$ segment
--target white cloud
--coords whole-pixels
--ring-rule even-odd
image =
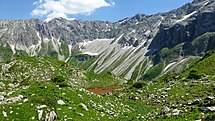
[[[89,15],[97,9],[103,7],[107,7],[115,4],[113,3],[109,3],[104,0],[37,0],[39,1],[32,3],[37,6],[31,13],[32,16],[44,16],[46,17],[46,21],[48,21],[52,19],[57,17],[61,17],[67,19],[74,19],[72,18],[68,18],[68,15],[73,15],[82,14]]]

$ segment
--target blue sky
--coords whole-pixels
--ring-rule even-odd
[[[192,0],[1,0],[0,7],[0,20],[6,20],[10,19],[14,20],[23,19],[38,18],[42,20],[51,19],[55,17],[62,17],[67,19],[71,19],[76,18],[74,19],[89,20],[94,20],[113,21],[111,22],[117,21],[123,19],[127,17],[131,17],[138,13],[150,14],[154,14],[160,12],[166,12],[173,9],[177,8],[185,4],[185,3],[192,2]]]

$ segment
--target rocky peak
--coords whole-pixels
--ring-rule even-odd
[[[207,1],[215,1],[213,0],[193,0],[192,4],[193,3],[201,3]]]
[[[138,21],[142,21],[147,18],[149,17],[147,15],[138,13],[139,14],[137,14],[133,17],[130,19],[136,19]]]

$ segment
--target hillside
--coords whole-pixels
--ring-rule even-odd
[[[96,74],[78,69],[71,65],[70,64],[53,59],[45,57],[23,57],[9,61],[0,64],[1,68],[1,72],[0,77],[1,80],[0,85],[0,98],[1,96],[0,105],[0,116],[2,120],[43,120],[47,119],[46,116],[51,115],[55,117],[55,114],[59,120],[65,119],[72,120],[102,120],[115,119],[125,113],[131,112],[131,108],[127,106],[120,101],[115,97],[102,96],[90,93],[87,89],[95,87],[104,87],[120,85],[123,81],[120,80],[110,75],[105,75],[96,76]]]
[[[46,57],[23,57],[9,61],[0,64],[1,65],[0,102],[0,111],[1,112],[0,118],[4,120],[48,120],[48,118],[55,118],[59,120],[128,120],[196,120],[201,119],[209,121],[215,120],[214,109],[215,103],[215,98],[214,64],[215,56],[214,52],[210,52],[194,64],[180,75],[169,75],[153,81],[139,82],[127,82],[113,76],[105,74],[101,75],[96,75],[91,72],[87,72],[77,68],[67,63]],[[93,93],[88,89],[101,88],[103,91],[109,87],[118,85],[120,87],[112,92],[108,92],[99,94]],[[189,75],[196,75],[191,72],[195,70],[203,75],[197,78],[189,78]],[[204,68],[202,68],[203,62],[204,64]]]

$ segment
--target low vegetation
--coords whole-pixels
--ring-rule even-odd
[[[98,74],[80,69],[71,64],[46,57],[21,57],[0,63],[0,119],[5,120],[45,120],[48,115],[51,111],[55,111],[57,120],[87,120],[92,121],[105,120],[111,120],[115,121],[120,120],[126,121],[133,120],[165,120],[169,121],[196,120],[202,120],[211,121],[215,120],[214,110],[215,102],[215,87],[214,64],[215,56],[214,52],[208,52],[205,56],[194,63],[181,74],[174,74],[155,79],[151,78],[160,74],[165,64],[159,64],[153,68],[147,71],[146,75],[147,81],[141,82],[137,82],[133,80],[126,81],[123,79],[118,78],[109,72]],[[95,89],[99,88],[104,90],[112,86],[112,87],[117,86],[117,88],[111,92],[107,92],[106,94],[96,94],[89,91],[91,89]]]

